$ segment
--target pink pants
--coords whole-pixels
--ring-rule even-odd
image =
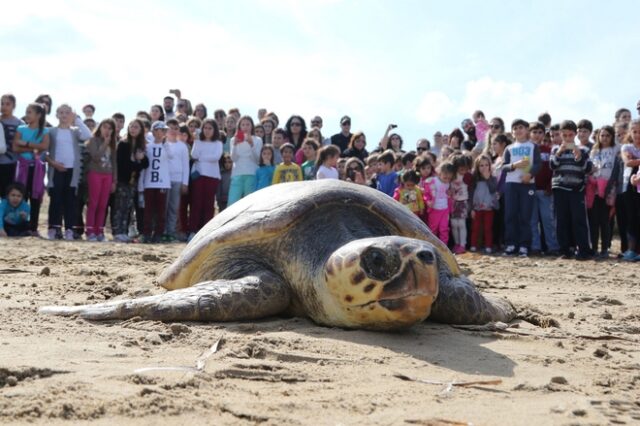
[[[441,210],[430,209],[427,218],[428,222],[428,226],[431,230],[445,245],[448,244],[449,234],[449,209]]]
[[[102,173],[89,171],[87,176],[88,190],[88,200],[86,220],[86,235],[98,235],[103,234],[103,230],[107,207],[112,185],[113,173]]]

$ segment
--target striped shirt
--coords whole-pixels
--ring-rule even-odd
[[[586,175],[592,170],[592,163],[588,156],[588,152],[586,148],[580,148],[582,154],[579,161],[576,161],[574,154],[572,150],[566,150],[559,155],[556,154],[561,146],[555,146],[552,150],[550,158],[550,166],[553,172],[552,181],[552,189],[581,192],[585,189]]]

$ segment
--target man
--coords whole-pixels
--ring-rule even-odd
[[[640,101],[639,99],[636,106],[638,113],[639,117],[640,115]]]
[[[434,144],[430,147],[430,151],[436,155],[437,156],[441,155],[440,154],[441,149],[444,143],[443,139],[443,135],[440,131],[436,131],[433,136],[434,140]]]
[[[310,127],[313,128],[317,128],[321,130],[323,126],[323,119],[319,116],[314,116],[310,121]],[[322,145],[325,146],[331,144],[331,138],[325,137],[323,141],[322,140]]]
[[[350,117],[345,115],[340,119],[341,132],[332,136],[331,139],[331,144],[335,145],[339,147],[341,152],[347,149],[349,143],[352,136],[350,131],[351,127],[351,121]]]
[[[467,118],[461,122],[461,126],[463,130],[467,136],[467,140],[463,141],[461,147],[463,150],[472,151],[476,144],[478,140],[477,139],[475,126],[472,120]]]
[[[417,141],[416,150],[418,155],[421,155],[430,150],[431,145],[427,138],[422,138]]]
[[[163,105],[165,112],[165,120],[172,119],[170,118],[175,118],[175,112],[173,111],[174,107],[174,98],[171,96],[165,96],[163,100]]]

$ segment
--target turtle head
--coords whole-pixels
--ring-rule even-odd
[[[407,327],[428,317],[430,313],[432,304],[438,293],[438,255],[435,247],[427,241],[395,236],[389,236],[352,241],[336,250],[325,263],[325,273],[326,285],[334,306],[338,311],[333,318],[343,318],[344,324],[334,324],[351,328],[390,329]]]

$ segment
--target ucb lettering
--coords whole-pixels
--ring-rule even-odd
[[[160,181],[160,175],[158,171],[152,171],[151,174],[151,181],[152,183],[156,183]]]
[[[160,159],[159,159],[156,158],[151,161],[151,169],[154,170],[159,170],[160,166]]]

